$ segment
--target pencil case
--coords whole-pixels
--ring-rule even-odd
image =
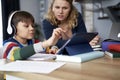
[[[110,50],[109,47],[110,45],[114,45],[117,44],[118,45],[119,44],[120,46],[120,41],[115,40],[111,39],[108,39],[104,40],[101,44],[102,50],[105,51],[109,51]]]

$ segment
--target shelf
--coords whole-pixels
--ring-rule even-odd
[[[110,1],[108,0],[75,0],[76,2],[85,3],[90,3],[97,2],[106,1]]]

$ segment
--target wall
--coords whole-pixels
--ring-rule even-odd
[[[39,7],[39,0],[20,0],[20,9],[26,11],[30,12],[30,13],[34,16],[36,23],[40,23],[39,12],[40,8]]]
[[[109,38],[109,35],[112,24],[112,21],[109,19],[98,19],[99,15],[99,12],[94,12],[94,22],[93,20],[94,24],[94,30],[99,32],[100,37],[101,35],[101,40],[103,40]],[[103,0],[102,5],[103,3],[103,7],[112,6],[110,5],[115,5],[119,2],[120,2],[119,0],[104,0],[106,1]],[[94,8],[96,9],[95,5]]]
[[[30,12],[34,17],[35,18],[35,22],[39,25],[40,25],[39,29],[41,33],[40,38],[41,41],[44,40],[43,29],[41,24],[41,20],[42,20],[41,16],[45,16],[43,15],[40,16],[40,13],[43,13],[39,10],[41,9],[40,6],[40,0],[20,0],[20,10],[22,10]],[[48,5],[47,6],[48,0],[45,0],[45,13],[47,11]]]
[[[112,21],[109,19],[98,19],[99,15],[99,12],[94,12],[93,15],[93,31],[95,31],[99,32],[99,34],[101,37],[101,41],[108,38],[110,30],[112,25]],[[25,10],[33,14],[34,18],[35,16],[36,23],[40,24],[40,15],[39,17],[40,13],[40,9],[39,2],[41,0],[20,0],[20,2],[21,10]],[[119,1],[120,0],[102,0],[105,1],[101,4],[103,4],[103,7],[107,7],[108,6],[117,4]],[[47,10],[48,4],[47,4],[49,0],[45,0],[46,2],[45,6],[46,4],[46,12]],[[94,9],[96,9],[96,7],[97,6],[93,5]]]

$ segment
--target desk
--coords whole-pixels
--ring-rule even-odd
[[[112,59],[106,56],[101,58],[100,58],[86,62],[82,63],[68,63],[63,66],[60,68],[54,71],[49,74],[39,74],[31,73],[15,72],[6,72],[7,75],[9,75],[21,78],[27,80],[120,80],[120,58],[118,59]]]

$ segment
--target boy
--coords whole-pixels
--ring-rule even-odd
[[[41,42],[36,43],[34,44],[33,40],[35,31],[34,26],[34,20],[33,16],[29,13],[25,11],[16,11],[12,13],[9,18],[8,23],[8,33],[10,34],[14,33],[14,36],[13,37],[9,39],[4,41],[3,45],[3,49],[4,55],[3,53],[3,58],[8,58],[6,59],[14,60],[25,59],[31,56],[36,53],[43,51],[45,51],[46,48],[50,46],[54,46],[61,37],[60,35],[61,31],[61,29],[60,28],[54,29],[52,35],[48,40]]]

